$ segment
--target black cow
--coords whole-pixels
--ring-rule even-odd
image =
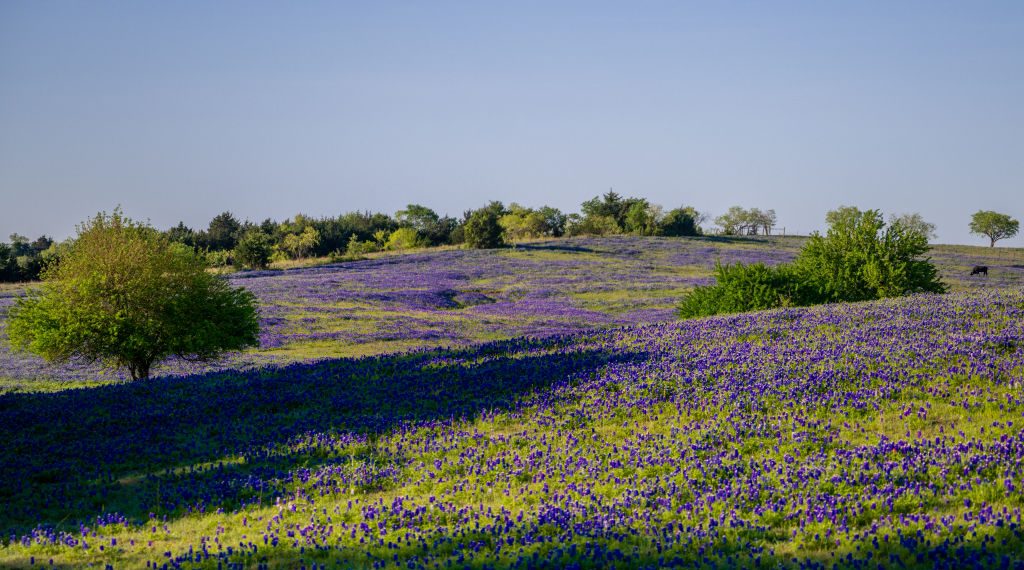
[[[974,266],[971,271],[970,275],[984,274],[987,278],[988,274],[988,266]]]

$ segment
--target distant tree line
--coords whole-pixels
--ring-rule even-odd
[[[31,241],[26,237],[15,233],[9,236],[10,243],[0,243],[0,282],[7,282],[26,281],[38,279],[43,267],[52,259],[57,256],[58,245],[50,237],[43,235]]]
[[[162,233],[170,242],[184,244],[203,256],[210,267],[267,268],[272,262],[313,257],[353,259],[370,253],[449,245],[462,245],[475,248],[495,248],[520,240],[567,236],[628,234],[650,236],[700,236],[706,216],[689,205],[667,211],[643,198],[623,197],[612,190],[583,202],[580,213],[565,213],[551,205],[535,208],[493,201],[480,208],[463,212],[461,217],[443,216],[421,204],[410,204],[393,215],[365,212],[349,212],[333,217],[315,218],[302,214],[280,221],[267,218],[259,223],[240,219],[228,211],[216,215],[205,228],[192,228],[181,222]],[[16,234],[10,236],[11,244],[0,243],[0,281],[25,281],[38,279],[45,266],[58,260],[63,246],[45,235],[33,241]]]
[[[707,216],[690,205],[667,210],[643,198],[625,197],[611,190],[583,202],[578,213],[565,213],[552,206],[534,208],[494,201],[480,208],[463,212],[461,217],[442,216],[424,205],[412,204],[392,215],[366,212],[349,212],[333,217],[316,218],[301,214],[281,221],[266,219],[260,222],[242,221],[229,211],[215,215],[206,228],[194,229],[181,222],[164,232],[169,241],[190,246],[213,267],[267,268],[272,262],[317,257],[352,259],[376,252],[451,245],[493,249],[514,241],[550,237],[591,235],[702,236]],[[43,235],[33,241],[13,233],[9,243],[0,243],[0,282],[37,280],[45,266],[58,261],[65,245]],[[729,235],[771,235],[778,222],[775,210],[734,206],[714,220],[718,233]],[[990,243],[1017,234],[1017,221],[1003,214],[978,211],[970,225],[972,232],[990,237]],[[924,221],[919,214],[904,214],[889,220],[933,240],[936,226]],[[828,213],[830,226],[845,215],[852,215],[856,209],[844,207]]]

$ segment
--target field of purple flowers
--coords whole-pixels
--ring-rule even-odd
[[[354,358],[328,359],[46,392],[0,395],[0,533],[0,567],[279,568],[718,567],[901,568],[1024,567],[1024,290],[980,285],[958,293],[572,332],[572,316],[538,310],[523,320],[536,337]],[[606,315],[605,327],[647,308],[617,307],[614,295],[584,295],[615,280],[569,284],[574,272],[527,278],[515,273],[533,261],[556,261],[565,242],[492,256],[476,264],[507,264],[505,269],[468,273],[472,264],[419,256],[274,276],[238,276],[266,282],[260,298],[277,299],[286,323],[290,299],[324,295],[295,302],[300,308],[363,303],[372,294],[378,306],[425,313],[532,304],[541,279],[586,315]],[[652,240],[643,248],[681,256],[670,240]],[[477,304],[457,300],[471,288],[492,301]],[[630,241],[605,240],[630,260]],[[696,266],[695,262],[652,264],[652,268]],[[768,257],[764,251],[735,249],[739,255]],[[661,279],[645,274],[636,281],[653,286]],[[638,267],[622,260],[621,278]],[[599,254],[579,251],[581,265]],[[618,262],[594,260],[613,271]]]
[[[500,251],[450,250],[384,257],[379,259],[286,271],[242,272],[229,276],[233,283],[251,289],[261,301],[263,331],[260,349],[232,355],[210,366],[175,362],[157,368],[155,374],[191,374],[220,369],[239,369],[328,358],[390,353],[418,348],[468,346],[479,342],[528,336],[538,337],[612,327],[674,320],[673,308],[681,296],[696,285],[708,284],[715,261],[774,264],[793,260],[804,240],[795,237],[753,238],[642,238],[620,236],[601,238],[578,238],[532,243]],[[3,316],[20,290],[0,291],[0,392],[12,389],[55,389],[72,385],[92,385],[125,380],[124,375],[81,363],[51,367],[36,357],[10,353],[4,341]],[[932,253],[946,280],[956,290],[1024,285],[1024,251],[1004,248],[938,246]],[[993,267],[989,277],[968,277],[971,266],[979,263]]]

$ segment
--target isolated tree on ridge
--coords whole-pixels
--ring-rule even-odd
[[[994,247],[995,241],[1015,236],[1019,229],[1019,222],[1008,215],[995,212],[982,210],[973,214],[972,219],[969,226],[971,233],[987,236],[990,240],[990,247]]]

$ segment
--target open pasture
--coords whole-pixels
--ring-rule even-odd
[[[480,342],[526,336],[539,337],[619,326],[674,320],[673,308],[682,294],[698,285],[709,283],[715,261],[774,264],[793,260],[804,240],[800,237],[698,238],[648,238],[618,237],[561,239],[521,244],[505,251],[447,250],[385,256],[370,260],[282,271],[232,273],[232,284],[246,286],[258,296],[262,310],[261,348],[230,356],[214,364],[169,363],[156,369],[157,374],[195,374],[220,369],[237,369],[321,359],[391,353],[421,348],[467,346]],[[123,381],[124,375],[82,363],[54,367],[33,356],[11,353],[4,342],[3,315],[22,288],[0,289],[0,390],[50,390],[75,385],[91,385]],[[952,290],[992,289],[1024,284],[1024,251],[1017,249],[938,245],[931,252]],[[971,267],[978,264],[993,267],[990,276],[968,276]]]
[[[59,391],[6,394],[1,399],[0,527],[10,539],[0,551],[0,566],[225,567],[618,567],[700,566],[766,568],[782,565],[820,567],[1014,567],[1024,563],[1024,494],[1024,291],[1007,289],[766,312],[351,359],[333,359]]]

